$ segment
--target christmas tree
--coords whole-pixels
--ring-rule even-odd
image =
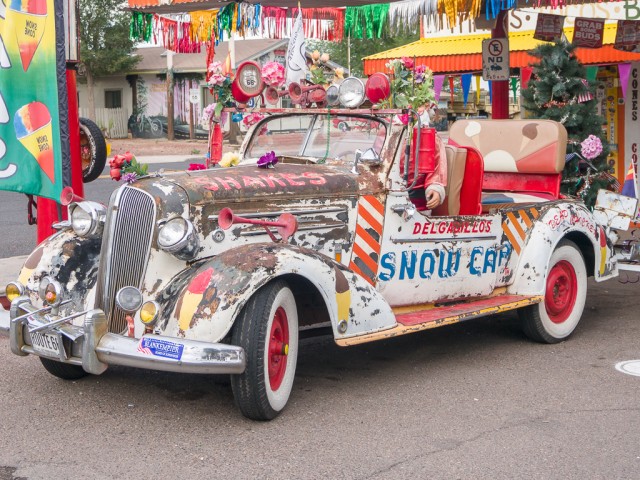
[[[611,169],[607,160],[609,149],[602,126],[605,122],[602,116],[598,115],[595,97],[596,84],[590,84],[586,79],[586,71],[574,53],[576,47],[562,39],[553,44],[542,44],[529,53],[538,59],[538,63],[533,66],[532,77],[526,89],[522,89],[522,102],[529,118],[551,119],[562,123],[568,132],[567,161],[563,174],[562,187],[563,193],[582,198],[588,206],[593,206],[599,189],[611,189],[616,180],[609,173]]]

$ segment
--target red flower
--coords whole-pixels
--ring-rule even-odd
[[[412,70],[414,66],[414,62],[412,58],[408,57],[402,57],[401,60],[403,64],[404,68],[405,68],[408,70]]]
[[[128,151],[127,150],[123,156],[125,161],[127,162],[131,162],[131,161],[134,157],[134,155],[130,152]]]
[[[118,168],[118,169],[122,167],[125,161],[125,157],[122,155],[116,155],[110,163],[111,168]]]
[[[121,169],[119,168],[114,168],[113,165],[110,171],[110,175],[113,180],[119,181],[121,178]]]

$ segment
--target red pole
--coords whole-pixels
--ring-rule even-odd
[[[504,81],[492,81],[492,119],[509,119],[509,80]],[[506,38],[508,33],[507,16],[508,10],[502,10],[498,15],[495,28],[492,31],[492,38]]]
[[[76,71],[72,68],[68,68],[66,72],[68,104],[69,137],[70,147],[72,187],[75,194],[81,197],[84,197],[82,174],[82,168],[80,150],[79,118],[77,96]],[[40,243],[55,232],[51,225],[60,220],[58,213],[58,202],[49,199],[38,197],[37,202],[37,243]],[[62,209],[63,217],[66,217],[66,209]]]

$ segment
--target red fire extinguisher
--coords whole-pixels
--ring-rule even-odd
[[[223,139],[222,130],[219,122],[214,122],[213,128],[210,140],[210,156],[209,160],[210,166],[219,163],[222,157],[222,147]]]
[[[417,156],[418,160],[418,181],[414,187],[419,189],[423,186],[420,182],[426,175],[435,171],[436,167],[435,148],[436,136],[436,132],[435,128],[426,127],[419,129],[417,127],[413,129],[413,135],[410,152],[408,172],[408,178],[407,180],[409,185],[413,184],[416,165],[416,150],[418,142],[418,135],[420,136],[419,141],[419,151]],[[401,164],[402,168],[405,165]],[[404,175],[403,171],[400,173]]]

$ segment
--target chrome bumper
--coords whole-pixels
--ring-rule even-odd
[[[97,375],[103,373],[109,365],[119,365],[161,371],[210,374],[239,374],[245,371],[245,353],[241,347],[223,344],[203,342],[157,335],[146,335],[139,339],[122,336],[107,331],[107,318],[102,310],[96,309],[88,311],[85,315],[84,325],[80,327],[64,324],[53,327],[47,332],[58,336],[61,340],[60,355],[56,357],[41,354],[31,346],[29,328],[41,327],[45,323],[37,318],[37,308],[32,305],[27,297],[19,297],[12,302],[9,319],[0,314],[0,333],[9,334],[12,353],[23,356],[33,354],[63,362],[82,366],[86,372]]]

